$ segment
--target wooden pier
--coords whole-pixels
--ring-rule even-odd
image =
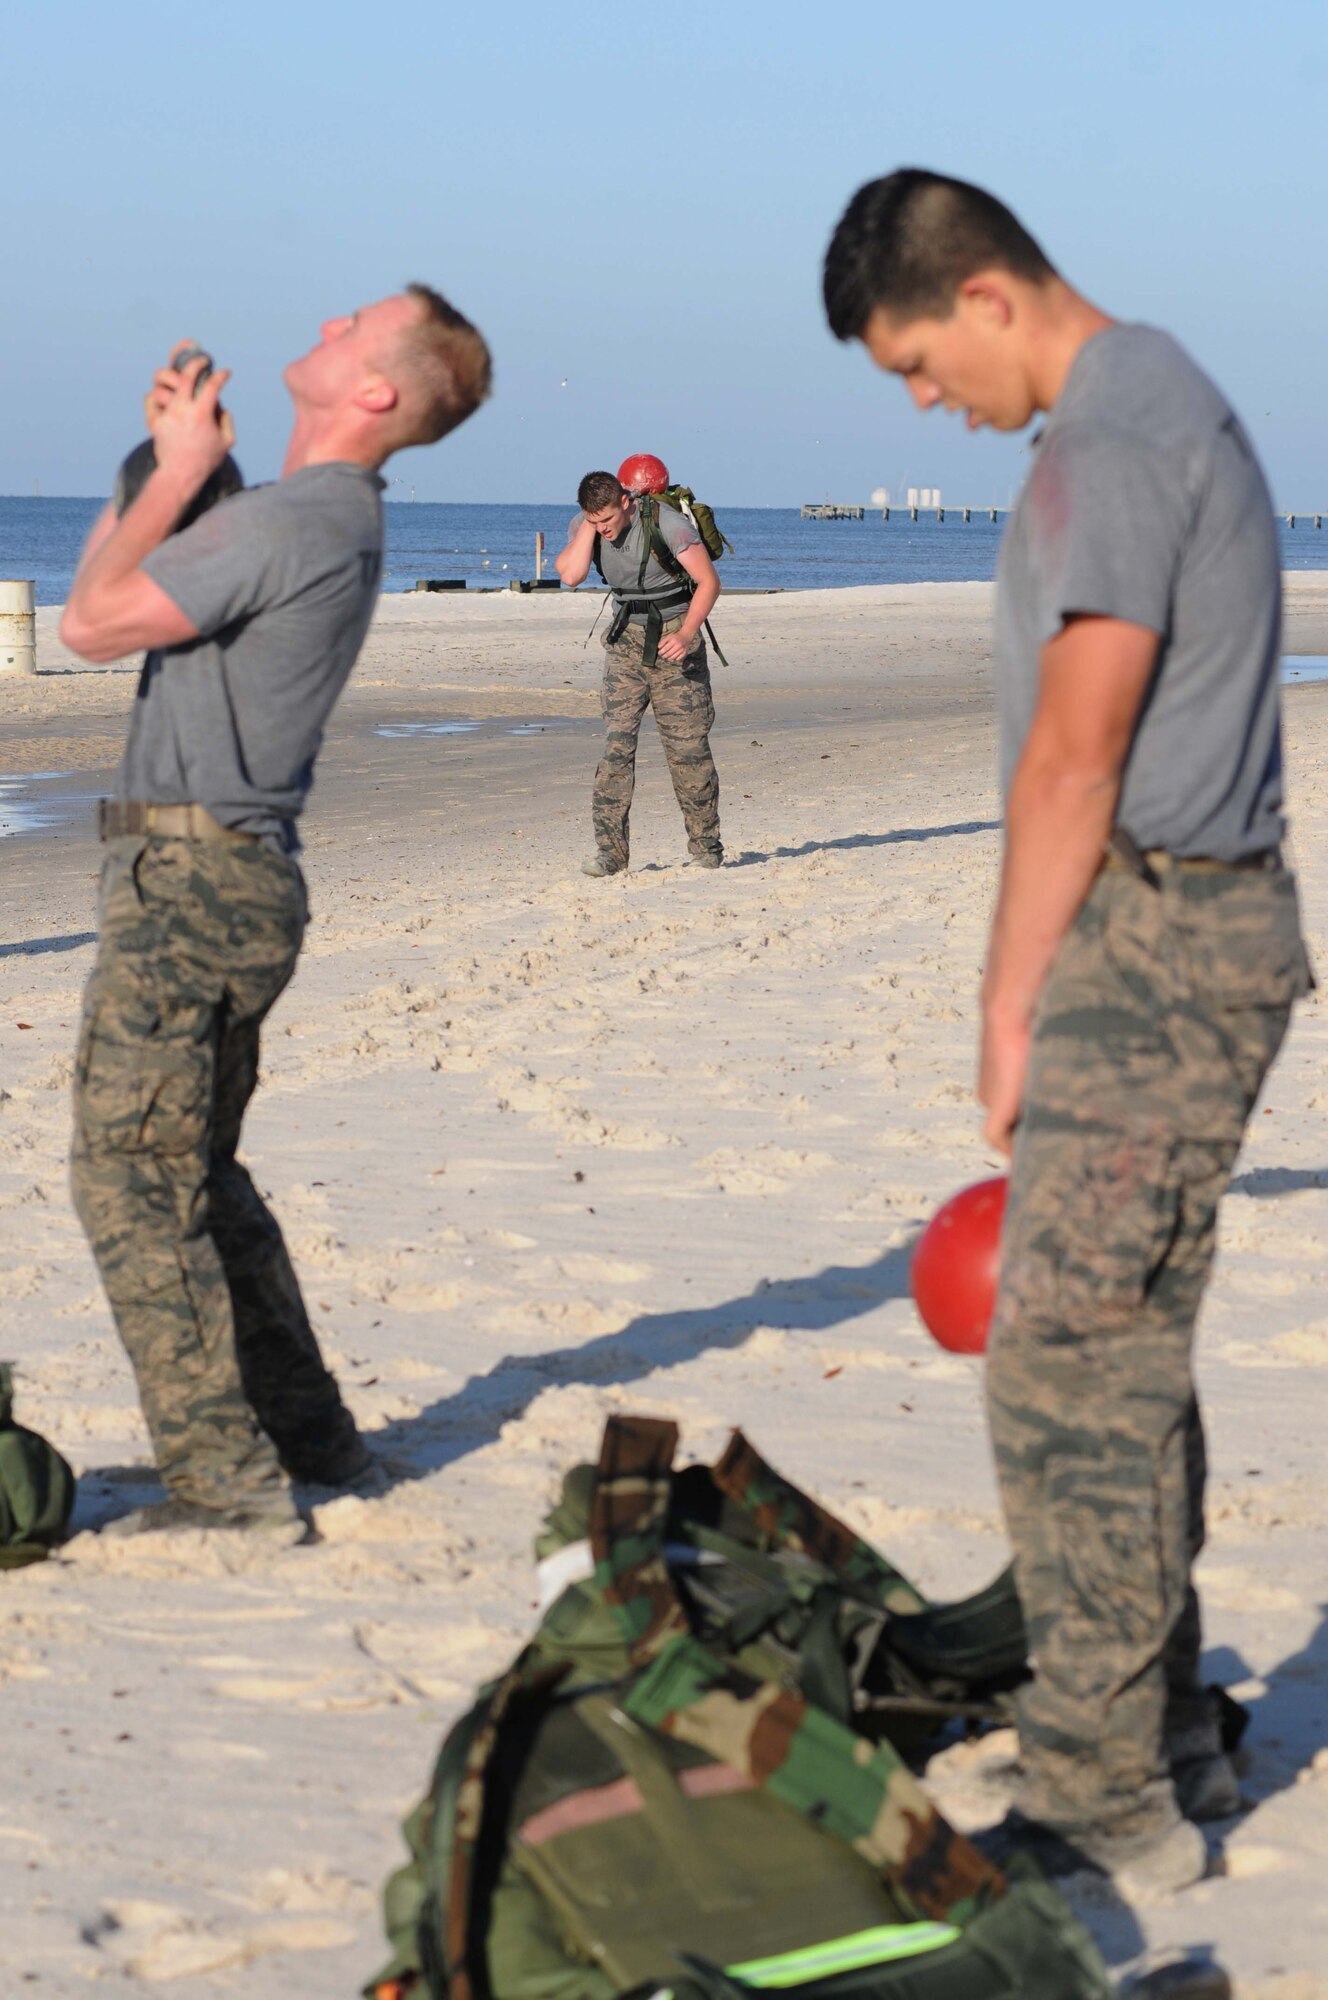
[[[1011,511],[1007,507],[966,505],[952,506],[888,505],[882,508],[824,503],[806,503],[800,509],[801,519],[836,520],[864,520],[869,513],[879,515],[882,523],[890,523],[892,516],[907,518],[911,523],[927,517],[943,523],[949,515],[960,515],[965,523],[982,518],[994,525]],[[1303,509],[1294,511],[1280,510],[1275,517],[1289,530],[1312,528],[1321,532],[1326,510]]]
[[[864,520],[869,515],[878,513],[883,523],[889,523],[893,515],[916,522],[925,517],[944,523],[948,511],[951,515],[960,514],[966,524],[976,517],[984,517],[994,523],[1010,510],[991,506],[977,507],[972,505],[960,507],[937,505],[922,506],[917,504],[876,507],[861,505],[822,503],[804,503],[800,509],[800,518],[807,520]]]

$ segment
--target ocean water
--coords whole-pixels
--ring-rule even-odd
[[[967,524],[952,510],[941,524],[932,515],[914,523],[896,510],[887,524],[874,512],[862,521],[802,521],[796,508],[719,508],[715,511],[734,548],[722,561],[721,574],[727,587],[753,589],[831,588],[876,583],[991,579],[1004,518],[993,525],[984,513]],[[575,504],[567,500],[550,504],[492,505],[392,502],[386,505],[387,549],[384,589],[409,590],[420,577],[465,579],[468,588],[499,587],[534,574],[534,536],[544,531],[547,575],[552,575],[551,557],[562,547]],[[97,499],[0,497],[0,578],[35,578],[38,604],[64,602],[85,535],[103,503]],[[1328,569],[1328,532],[1299,516],[1294,531],[1280,524],[1284,568]]]

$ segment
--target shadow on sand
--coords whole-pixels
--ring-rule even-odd
[[[0,944],[0,960],[15,957],[28,957],[52,953],[73,951],[96,943],[97,935],[96,931],[52,936]]]
[[[901,829],[879,834],[861,834],[824,841],[808,841],[796,846],[782,846],[766,852],[751,850],[745,851],[725,865],[731,867],[759,865],[776,858],[802,858],[816,853],[866,849],[925,842],[937,838],[972,835],[999,830],[1001,821],[970,821],[935,827]]]
[[[1317,1169],[1283,1168],[1276,1167],[1250,1170],[1233,1178],[1227,1192],[1257,1199],[1267,1199],[1306,1189],[1328,1187],[1328,1167]]]
[[[907,1297],[911,1243],[892,1248],[866,1266],[835,1265],[809,1277],[759,1282],[749,1293],[717,1305],[639,1315],[620,1330],[578,1344],[533,1354],[506,1356],[487,1372],[471,1377],[460,1390],[408,1418],[389,1424],[374,1439],[405,1478],[426,1476],[493,1442],[506,1424],[523,1413],[545,1388],[567,1382],[627,1384],[686,1362],[708,1351],[739,1347],[757,1326],[818,1332],[865,1315],[886,1302]]]

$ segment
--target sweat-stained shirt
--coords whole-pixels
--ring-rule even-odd
[[[298,845],[293,826],[307,799],[327,719],[355,664],[374,609],[383,563],[382,479],[354,463],[334,462],[307,467],[279,481],[234,495],[150,553],[141,567],[198,629],[199,637],[180,646],[150,650],[145,659],[114,793],[121,800],[202,804],[224,825]]]
[[[1279,670],[1281,595],[1279,551],[1269,493],[1250,442],[1224,397],[1169,335],[1146,326],[1112,325],[1085,343],[1047,420],[1003,542],[997,570],[996,656],[1003,781],[1007,792],[1035,710],[1042,648],[1074,614],[1100,614],[1140,625],[1160,635],[1159,656],[1125,769],[1117,822],[1141,848],[1232,860],[1275,847],[1283,834]]]

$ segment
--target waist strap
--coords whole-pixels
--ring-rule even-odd
[[[653,610],[671,614],[675,610],[682,609],[690,604],[691,591],[675,591],[666,596],[646,597],[630,597],[614,594],[615,610],[624,610],[631,614],[647,614]]]
[[[660,597],[620,597],[615,594],[615,613],[606,636],[606,644],[612,646],[621,638],[632,616],[637,613],[644,613],[643,665],[648,668],[657,664],[658,646],[666,620],[691,604],[691,593],[689,589]]]
[[[123,836],[153,835],[223,843],[250,843],[263,839],[262,834],[233,829],[222,824],[203,806],[196,804],[164,804],[134,801],[100,800],[97,806],[98,835],[103,841]]]

